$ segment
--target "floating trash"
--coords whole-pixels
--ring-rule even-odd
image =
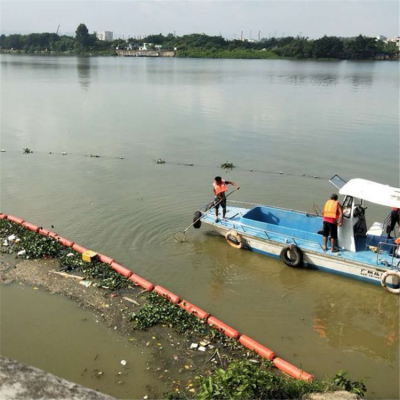
[[[121,360],[120,364],[121,362],[121,365],[125,366],[127,363],[127,361],[125,360]]]
[[[166,162],[160,158],[161,159],[159,159],[155,162],[158,164],[165,164]]]
[[[67,152],[62,152],[61,155],[67,155]]]

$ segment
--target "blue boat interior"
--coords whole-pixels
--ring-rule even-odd
[[[233,229],[240,233],[246,234],[260,239],[273,241],[283,244],[294,244],[303,249],[307,249],[331,256],[341,257],[349,260],[390,269],[399,264],[400,259],[393,256],[393,239],[389,239],[385,236],[362,236],[356,237],[356,252],[341,249],[337,254],[322,250],[323,236],[318,233],[322,228],[322,217],[314,214],[265,206],[257,206],[251,209],[227,206],[226,218],[215,222],[215,216],[213,212],[206,214],[203,219],[208,224],[225,227],[227,229]],[[380,242],[380,253],[372,252],[371,247],[377,247]]]

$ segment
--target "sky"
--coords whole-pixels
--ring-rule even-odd
[[[152,1],[126,0],[88,1],[65,0],[39,1],[35,0],[0,0],[1,19],[0,32],[7,34],[13,33],[56,32],[59,24],[59,34],[74,33],[79,23],[85,23],[90,31],[112,31],[115,37],[130,37],[157,33],[182,35],[192,33],[205,33],[211,35],[221,35],[227,39],[239,38],[242,30],[245,38],[257,39],[260,31],[260,37],[302,36],[314,38],[330,35],[349,37],[361,34],[368,36],[376,36],[380,34],[391,37],[400,35],[399,1],[385,0],[296,0],[230,1],[190,0],[182,1],[164,0]]]

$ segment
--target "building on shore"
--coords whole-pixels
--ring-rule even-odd
[[[103,41],[112,41],[113,39],[113,32],[111,31],[101,31],[99,32],[94,32],[96,36],[97,39]]]

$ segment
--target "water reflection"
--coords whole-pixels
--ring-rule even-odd
[[[77,64],[76,64],[78,76],[78,81],[82,89],[86,91],[88,90],[90,85],[91,79],[91,58],[89,57],[78,57],[77,60]]]
[[[362,353],[372,358],[384,360],[391,362],[395,361],[398,353],[399,343],[399,319],[398,300],[389,294],[377,292],[374,296],[374,288],[365,288],[363,291],[357,290],[349,292],[344,296],[338,296],[333,293],[321,295],[314,310],[312,322],[314,331],[322,338],[326,338],[329,345],[335,348],[341,348],[345,347]]]

